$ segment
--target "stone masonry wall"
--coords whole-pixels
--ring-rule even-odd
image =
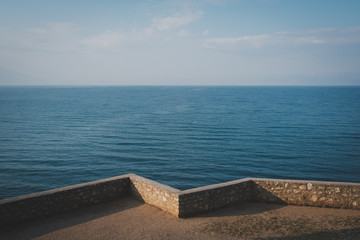
[[[0,225],[6,225],[14,223],[43,217],[60,212],[65,212],[79,208],[79,207],[91,205],[110,200],[115,199],[128,194],[129,184],[129,177],[126,175],[118,177],[110,178],[92,182],[81,184],[71,186],[38,193],[2,200],[0,200]]]
[[[179,213],[179,194],[180,190],[173,188],[139,176],[135,175],[130,175],[130,190],[132,195],[139,200],[159,208],[177,217],[178,217]]]
[[[253,182],[247,179],[243,179],[230,182],[213,185],[182,191],[179,196],[179,217],[187,217],[192,216],[198,213],[205,212],[216,209],[224,207],[229,206],[236,203],[249,201],[252,199],[254,184]]]
[[[263,201],[277,203],[284,203],[294,205],[325,207],[341,208],[356,209],[360,209],[360,184],[354,183],[319,182],[313,181],[282,180],[266,179],[252,179],[256,184],[254,190],[253,201]]]
[[[360,210],[360,183],[346,183],[267,179],[244,179],[213,185],[182,191],[133,174],[128,174],[122,176],[86,183],[8,199],[0,200],[0,225],[4,225],[38,218],[61,212],[70,211],[74,209],[118,198],[127,195],[131,195],[137,199],[161,209],[177,217],[189,217],[199,213],[225,207],[241,202],[262,201],[285,204],[356,209]]]

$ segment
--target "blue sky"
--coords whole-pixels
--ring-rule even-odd
[[[360,85],[360,1],[350,0],[242,0],[156,1],[95,1],[11,0],[2,0],[0,4],[0,85]]]

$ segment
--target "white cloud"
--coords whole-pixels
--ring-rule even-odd
[[[48,33],[48,30],[44,28],[30,28],[26,29],[27,32],[37,34],[44,34]]]
[[[186,30],[180,30],[177,35],[181,37],[185,37],[189,35],[190,33]]]
[[[209,32],[210,31],[206,30],[202,32],[202,35],[205,36],[209,34]]]
[[[98,35],[96,35],[86,39],[83,41],[86,45],[93,46],[107,47],[113,45],[121,43],[121,42],[124,38],[125,37],[121,34],[117,32],[111,31],[106,31]]]
[[[183,14],[179,13],[173,14],[175,15],[159,18],[154,18],[151,27],[153,29],[160,31],[170,30],[179,28],[189,24],[197,20],[203,15],[203,11],[199,11],[197,12],[188,12]]]
[[[250,36],[246,36],[227,38],[211,38],[205,39],[203,43],[203,47],[211,49],[232,48],[258,48],[269,45],[291,45],[314,44],[347,44],[356,43],[360,42],[360,27],[353,27],[355,28],[335,29],[321,29],[304,31],[290,32],[281,32],[270,34],[256,35]]]
[[[93,47],[109,47],[118,46],[121,44],[137,41],[142,41],[158,35],[162,37],[166,41],[170,41],[174,35],[175,36],[185,37],[190,34],[188,30],[182,28],[199,19],[203,13],[202,11],[194,12],[189,12],[182,13],[176,13],[170,16],[164,17],[156,17],[152,19],[152,24],[148,27],[140,29],[133,29],[129,32],[111,31],[106,31],[102,33],[92,36],[82,41],[85,45]]]
[[[82,30],[72,23],[66,22],[58,22],[54,23],[48,23],[41,27],[23,29],[25,30],[18,32],[4,29],[2,32],[0,29],[0,45],[7,48],[27,50],[59,52],[62,51],[71,51],[77,49],[74,45],[79,37],[79,34]]]
[[[259,2],[267,5],[271,5],[279,2],[278,1],[278,0],[258,0]]]
[[[30,28],[26,29],[26,32],[42,35],[41,34],[66,35],[67,35],[72,33],[78,30],[78,29],[73,23],[67,22],[51,22],[53,23],[49,23],[45,24],[45,27],[41,28]]]
[[[218,38],[206,39],[203,45],[203,47],[212,49],[224,47],[230,48],[237,47],[243,45],[245,45],[251,47],[261,47],[264,43],[268,41],[270,37],[270,35],[257,35],[255,36],[246,36],[234,38]]]
[[[183,28],[186,26],[199,19],[204,12],[199,11],[179,11],[171,15],[163,17],[155,17],[151,19],[148,26],[140,29],[133,29],[127,32],[115,30],[108,30],[86,37],[82,36],[85,30],[70,22],[51,22],[38,27],[31,27],[19,32],[8,30],[4,28],[0,28],[0,46],[33,51],[62,52],[86,51],[90,48],[98,47],[107,49],[122,46],[127,43],[131,43],[148,40],[155,37],[160,37],[167,40],[177,36],[184,37],[189,35],[189,31]]]

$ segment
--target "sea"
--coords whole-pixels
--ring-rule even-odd
[[[73,87],[0,87],[0,199],[131,173],[137,174],[182,190],[249,177],[260,178],[295,179],[347,182],[360,182],[360,87],[268,87],[202,86],[107,86]]]

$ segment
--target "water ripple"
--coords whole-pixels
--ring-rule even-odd
[[[247,177],[281,178],[360,182],[360,87],[316,87],[312,88],[292,87],[116,87],[70,88],[54,88],[0,87],[0,199],[133,172],[180,189],[185,189]]]

